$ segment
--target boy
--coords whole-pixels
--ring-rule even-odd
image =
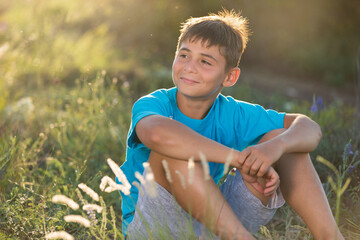
[[[225,10],[219,14],[198,18],[191,18],[183,24],[172,69],[172,78],[176,88],[161,89],[141,98],[134,104],[130,129],[127,142],[127,152],[126,161],[121,167],[130,182],[137,181],[134,175],[136,171],[145,174],[143,164],[148,161],[155,177],[158,195],[155,199],[146,194],[139,194],[137,187],[132,187],[130,196],[122,195],[123,223],[123,232],[130,239],[164,238],[160,230],[164,231],[174,239],[187,239],[195,237],[188,232],[186,221],[190,222],[197,236],[207,228],[222,239],[254,239],[251,234],[267,223],[285,200],[303,219],[316,239],[342,239],[333,217],[323,190],[308,153],[316,149],[321,137],[321,130],[317,124],[304,115],[279,113],[272,110],[265,110],[260,106],[247,103],[220,94],[223,87],[232,87],[240,75],[239,62],[247,43],[248,33],[246,20],[233,11],[229,12]],[[226,156],[231,156],[231,166],[238,168],[235,175],[231,174],[220,188],[217,185],[223,174]],[[188,162],[189,158],[195,158],[193,184],[183,184],[182,177],[189,179]],[[204,154],[209,164],[211,179],[207,180],[200,162],[200,152]],[[169,167],[164,167],[162,162],[165,158]],[[171,179],[165,176],[170,172]],[[209,238],[216,237],[210,234]]]

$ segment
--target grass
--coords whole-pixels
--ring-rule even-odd
[[[14,239],[37,239],[52,231],[67,231],[79,239],[92,236],[98,239],[106,239],[121,238],[121,219],[120,196],[118,192],[106,193],[99,189],[101,178],[106,175],[114,176],[105,161],[109,156],[120,165],[125,159],[125,137],[129,123],[131,104],[127,96],[126,88],[119,86],[105,72],[101,72],[92,79],[77,79],[74,88],[61,85],[48,86],[47,91],[34,92],[16,101],[10,102],[1,110],[0,137],[0,199],[2,203],[0,207],[0,233]],[[355,111],[350,107],[343,106],[338,111],[339,105],[329,105],[311,116],[323,126],[324,139],[312,159],[318,155],[323,156],[332,164],[331,171],[326,166],[314,161],[316,165],[341,229],[348,239],[356,239],[360,233],[358,222],[360,214],[359,161],[359,132],[352,128],[356,124]],[[272,239],[311,239],[311,235],[299,217],[286,206],[279,212],[271,223],[258,234],[258,238],[271,236]],[[105,209],[101,214],[93,212],[89,215],[80,209],[75,211],[65,206],[52,203],[51,198],[55,195],[62,194],[74,199],[77,203],[94,202],[86,193],[83,197],[76,186],[83,182],[100,194],[103,200],[100,205]],[[81,227],[77,224],[64,221],[64,215],[77,214],[90,219],[95,217],[98,221],[89,228]],[[292,103],[293,109],[303,109],[305,113],[311,115],[309,103]],[[351,179],[339,198],[334,183],[341,187],[347,178]],[[347,119],[354,113],[353,123],[341,118]],[[329,141],[329,138],[336,138],[335,142]],[[334,114],[335,110],[337,113],[336,122]],[[341,179],[340,186],[336,184]],[[337,145],[342,141],[342,146]]]
[[[161,62],[172,58],[173,49],[168,46],[169,42],[175,42],[178,32],[172,24],[178,25],[183,18],[193,11],[193,3],[169,10],[169,1],[162,0],[157,4],[144,1],[142,9],[137,6],[141,1],[72,1],[68,0],[58,1],[39,0],[35,1],[5,1],[0,4],[0,239],[43,239],[46,233],[64,230],[78,239],[122,239],[121,228],[121,202],[119,193],[102,191],[99,186],[104,176],[114,176],[106,161],[109,157],[120,165],[125,159],[126,137],[130,122],[131,109],[133,101],[144,94],[158,88],[171,86],[169,67],[164,66]],[[257,103],[281,111],[305,113],[319,123],[323,131],[323,140],[312,156],[340,228],[347,239],[360,239],[360,176],[359,158],[360,140],[359,113],[354,107],[335,102],[328,104],[315,100],[296,102],[277,95],[269,97],[246,86],[239,84],[227,92],[239,99]],[[278,212],[273,220],[256,235],[260,239],[311,239],[310,233],[302,221],[289,207],[285,206]],[[167,21],[170,35],[153,35],[152,41],[144,37],[143,32],[152,34],[151,25],[163,30],[163,16],[152,13],[161,11],[167,16],[172,15],[176,19]],[[82,207],[76,210],[51,201],[55,195],[66,195]],[[66,222],[63,217],[74,214],[89,219],[92,225],[88,228],[73,222]],[[98,203],[76,186],[83,182],[101,196]],[[152,25],[141,24],[133,18],[127,18],[126,12],[140,14],[142,19],[149,19]],[[81,208],[89,203],[95,203],[103,208],[102,212],[85,211]],[[331,168],[314,160],[320,155],[332,164]],[[347,179],[351,179],[344,191],[340,191]],[[352,79],[337,79],[348,83]],[[171,55],[159,56],[166,52]],[[149,56],[157,56],[155,60]]]

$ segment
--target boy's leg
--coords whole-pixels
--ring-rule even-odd
[[[191,185],[188,182],[188,166],[187,161],[172,159],[161,155],[155,152],[151,152],[149,159],[150,166],[151,166],[155,176],[155,180],[175,197],[180,206],[192,215],[196,219],[200,222],[205,224],[209,229],[213,231],[223,239],[254,239],[249,232],[245,229],[232,210],[224,198],[218,187],[212,179],[208,180],[205,180],[203,170],[200,163],[195,163],[194,174],[194,179]],[[167,160],[168,166],[171,174],[172,182],[170,182],[166,179],[166,175],[161,162],[164,158]],[[183,187],[179,173],[185,178],[185,190]]]
[[[309,228],[315,239],[343,239],[334,219],[327,199],[319,178],[308,153],[293,153],[291,154],[287,154],[281,157],[274,166],[280,177],[280,185],[281,191],[286,201],[295,212],[297,212]],[[270,132],[263,137],[262,141],[266,141],[280,134],[284,130],[276,130],[271,132]]]

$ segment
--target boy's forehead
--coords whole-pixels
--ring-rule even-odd
[[[222,56],[224,57],[224,54],[222,53],[224,49],[223,49],[224,47],[219,45],[213,44],[211,44],[210,40],[193,37],[192,38],[186,39],[185,39],[180,43],[178,51],[179,50],[180,50],[187,45],[196,44],[200,43],[203,48],[210,50],[210,48],[214,48],[218,50],[217,52]]]

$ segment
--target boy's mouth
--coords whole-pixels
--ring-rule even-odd
[[[193,85],[199,83],[199,82],[186,78],[182,77],[180,77],[180,80],[184,82],[186,84]]]

